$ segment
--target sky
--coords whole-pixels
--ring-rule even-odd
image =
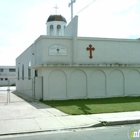
[[[0,66],[15,65],[15,59],[26,49],[41,35],[46,35],[46,22],[48,18],[51,14],[55,14],[55,8],[56,4],[59,8],[57,11],[57,14],[60,14],[65,17],[68,24],[71,19],[71,10],[68,4],[72,0],[0,0]],[[89,37],[116,38],[122,38],[135,39],[140,38],[140,0],[87,0],[85,1],[77,0],[73,5],[74,11],[74,15],[78,15],[78,36]]]

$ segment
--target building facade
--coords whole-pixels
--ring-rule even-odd
[[[12,85],[15,86],[16,82],[16,67],[14,66],[0,66],[0,86],[9,86],[7,85],[12,86]]]
[[[53,36],[52,34],[40,36],[37,40],[19,56],[16,60],[16,68],[18,80],[17,81],[17,90],[22,91],[22,93],[26,94],[30,96],[35,96],[36,99],[51,100],[83,99],[84,98],[104,98],[111,97],[134,96],[140,96],[140,39],[120,39],[106,38],[84,37],[77,37],[78,21],[77,15],[64,29],[64,36],[60,35]],[[32,91],[26,90],[32,88]],[[48,26],[51,26],[50,22]]]

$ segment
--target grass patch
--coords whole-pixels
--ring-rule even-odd
[[[117,97],[119,98],[114,98],[90,99],[84,99],[72,100],[68,100],[50,101],[42,101],[42,103],[44,103],[60,110],[65,113],[73,115],[90,114],[107,113],[119,112],[136,111],[140,111],[140,97]]]

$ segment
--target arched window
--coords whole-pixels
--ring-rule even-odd
[[[61,35],[61,26],[59,25],[57,25],[57,34],[58,36]]]
[[[53,25],[50,25],[50,35],[53,35]]]
[[[61,29],[61,26],[59,25],[57,25],[57,29]]]
[[[53,29],[53,25],[50,25],[50,29]]]

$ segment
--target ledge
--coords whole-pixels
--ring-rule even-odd
[[[110,66],[110,68],[114,67],[117,68],[119,67],[124,68],[133,67],[137,68],[135,67],[140,68],[140,64],[133,64],[135,65],[131,64],[43,64],[41,65],[33,65],[29,68],[33,69],[37,69],[43,67],[104,67],[109,68]]]

